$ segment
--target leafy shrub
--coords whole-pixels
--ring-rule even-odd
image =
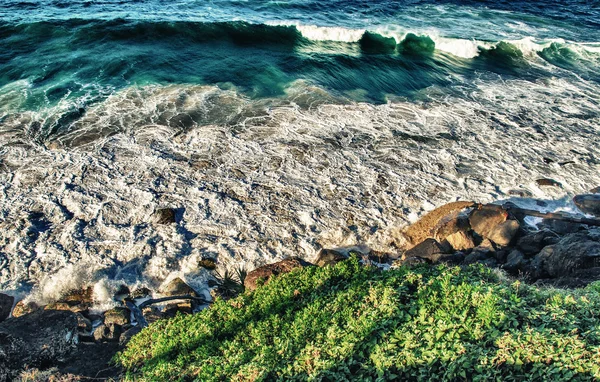
[[[358,259],[354,258],[333,267],[299,269],[275,279],[263,287],[228,301],[219,301],[202,313],[156,322],[135,337],[117,359],[127,370],[129,380],[235,380],[248,381],[271,380],[463,380],[587,380],[600,378],[600,288],[597,284],[578,291],[543,289],[504,280],[487,268],[474,266],[465,268],[432,267],[404,268],[386,271],[360,266]]]

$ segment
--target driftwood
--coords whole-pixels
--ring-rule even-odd
[[[545,213],[534,210],[520,208],[515,205],[511,203],[506,203],[501,207],[506,211],[511,213],[517,217],[522,216],[528,216],[539,217],[544,219],[557,220],[578,224],[582,224],[596,226],[600,226],[600,219],[595,219],[579,217],[569,214],[562,212],[553,212]],[[476,205],[476,207],[480,207],[482,205]]]
[[[183,295],[179,296],[173,296],[155,299],[150,299],[145,301],[138,305],[137,305],[131,300],[126,300],[125,303],[127,307],[131,310],[135,318],[138,323],[142,328],[148,326],[148,324],[143,315],[142,309],[150,305],[163,302],[175,300],[193,300],[197,301],[201,303],[208,303],[204,298],[188,295]]]

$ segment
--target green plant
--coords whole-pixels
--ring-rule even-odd
[[[445,380],[506,381],[529,380],[587,380],[600,378],[600,290],[595,286],[576,291],[542,289],[501,279],[492,270],[479,266],[457,268],[420,266],[386,271],[360,265],[357,257],[326,268],[307,267],[273,279],[266,285],[229,301],[219,300],[211,308],[192,316],[182,316],[152,324],[133,339],[116,360],[128,370],[126,380],[238,380],[242,381],[277,380]]]

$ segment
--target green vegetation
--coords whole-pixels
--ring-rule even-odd
[[[299,269],[280,277],[251,293],[245,293],[232,300],[221,300],[201,313],[157,322],[141,332],[116,359],[127,368],[129,380],[234,380],[247,381],[270,380],[409,380],[591,380],[600,378],[600,282],[578,291],[542,289],[506,280],[493,271],[482,267],[450,268],[444,266],[407,268],[386,271],[360,266],[357,259],[353,258],[334,267]]]

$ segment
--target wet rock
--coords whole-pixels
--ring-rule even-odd
[[[119,301],[127,297],[129,297],[130,293],[131,293],[129,287],[123,284],[121,284],[115,292],[114,295],[114,299],[118,301]]]
[[[131,323],[130,316],[131,314],[129,308],[120,307],[116,307],[110,310],[109,310],[104,313],[104,324],[107,325],[113,324],[122,326]]]
[[[252,290],[256,289],[259,284],[259,280],[263,280],[265,284],[268,283],[271,277],[290,272],[294,269],[312,265],[298,258],[290,258],[276,263],[266,265],[249,272],[244,281],[244,285],[247,289]]]
[[[22,369],[38,367],[51,367],[66,357],[73,349],[78,340],[77,333],[77,319],[74,313],[67,311],[50,311],[40,310],[30,314],[7,320],[0,324],[0,364],[0,376],[5,376],[9,380],[16,377]]]
[[[142,328],[138,325],[130,328],[125,331],[120,335],[119,340],[119,344],[120,346],[124,346],[130,341],[132,337],[141,332]]]
[[[212,258],[204,258],[199,262],[199,266],[206,269],[211,270],[217,269],[216,268],[216,260]]]
[[[564,237],[557,243],[551,246],[545,247],[536,257],[535,263],[537,267],[537,277],[561,277],[570,275],[580,270],[600,267],[600,243],[595,236],[587,232],[571,234]]]
[[[18,302],[17,303],[13,309],[12,316],[15,317],[20,317],[34,312],[40,309],[40,306],[36,303],[32,301],[26,302],[22,300]]]
[[[102,324],[95,329],[93,334],[95,341],[101,341],[118,342],[121,335],[123,331],[121,326],[113,324],[107,324],[109,325]]]
[[[90,333],[92,330],[92,322],[81,314],[80,313],[76,313],[76,315],[78,323],[78,331],[81,333]]]
[[[502,268],[509,272],[514,273],[518,272],[522,267],[525,263],[525,255],[521,252],[517,250],[513,250],[508,256],[506,262]]]
[[[430,238],[424,241],[411,249],[405,252],[404,256],[406,259],[414,257],[424,259],[431,263],[437,263],[441,256],[447,252],[440,243],[434,239]]]
[[[488,238],[494,229],[499,225],[508,220],[508,214],[501,206],[487,205],[472,211],[469,217],[469,221],[472,229],[479,235],[485,238]]]
[[[175,209],[169,208],[162,208],[156,210],[153,214],[151,218],[151,222],[158,224],[170,224],[176,222],[176,213]]]
[[[542,179],[537,179],[536,182],[539,186],[552,187],[562,187],[562,183],[558,182],[555,180],[547,178],[540,178]]]
[[[175,278],[165,285],[160,288],[159,293],[166,297],[175,296],[190,295],[195,297],[199,296],[197,292],[183,281],[181,278]]]
[[[48,305],[43,309],[50,310],[69,310],[75,313],[87,313],[89,309],[93,303],[93,287],[89,287],[84,289],[70,292],[70,293],[63,297],[58,301],[54,303]]]
[[[8,318],[10,315],[14,302],[14,298],[15,297],[0,293],[0,322],[1,322]]]
[[[536,254],[540,252],[543,248],[550,245],[555,244],[561,239],[556,233],[549,230],[542,230],[537,232],[526,235],[518,239],[516,244],[516,248],[520,250],[523,254],[527,256],[531,256]]]
[[[499,224],[492,228],[487,237],[492,241],[497,244],[501,246],[508,246],[512,242],[516,235],[520,227],[519,221],[515,220],[508,220],[504,222]]]
[[[578,195],[573,198],[573,201],[580,210],[586,214],[590,214],[600,218],[600,194],[585,194],[583,195]]]
[[[323,267],[327,265],[334,265],[339,262],[347,259],[348,257],[342,253],[335,250],[329,249],[321,249],[317,256],[315,263],[318,267]]]
[[[152,296],[151,295],[151,290],[145,287],[140,287],[131,292],[130,297],[134,299],[140,298],[144,298]]]
[[[453,249],[459,251],[463,251],[471,249],[475,247],[475,242],[473,237],[470,232],[457,232],[447,237],[446,236],[445,240]]]
[[[142,310],[142,313],[144,317],[149,324],[164,318],[164,314],[156,307],[147,307]]]
[[[578,232],[585,227],[581,224],[554,219],[543,219],[541,223],[538,224],[538,227],[543,230],[544,229],[548,229],[560,235],[564,235],[566,234]]]
[[[449,203],[433,210],[426,214],[418,221],[408,227],[404,233],[405,237],[410,244],[408,249],[420,243],[429,238],[434,238],[440,227],[444,225],[444,221],[448,221],[451,220],[464,209],[472,207],[475,203],[467,201],[459,201],[457,202]]]
[[[592,189],[588,192],[591,194],[600,194],[600,187],[596,187]]]

